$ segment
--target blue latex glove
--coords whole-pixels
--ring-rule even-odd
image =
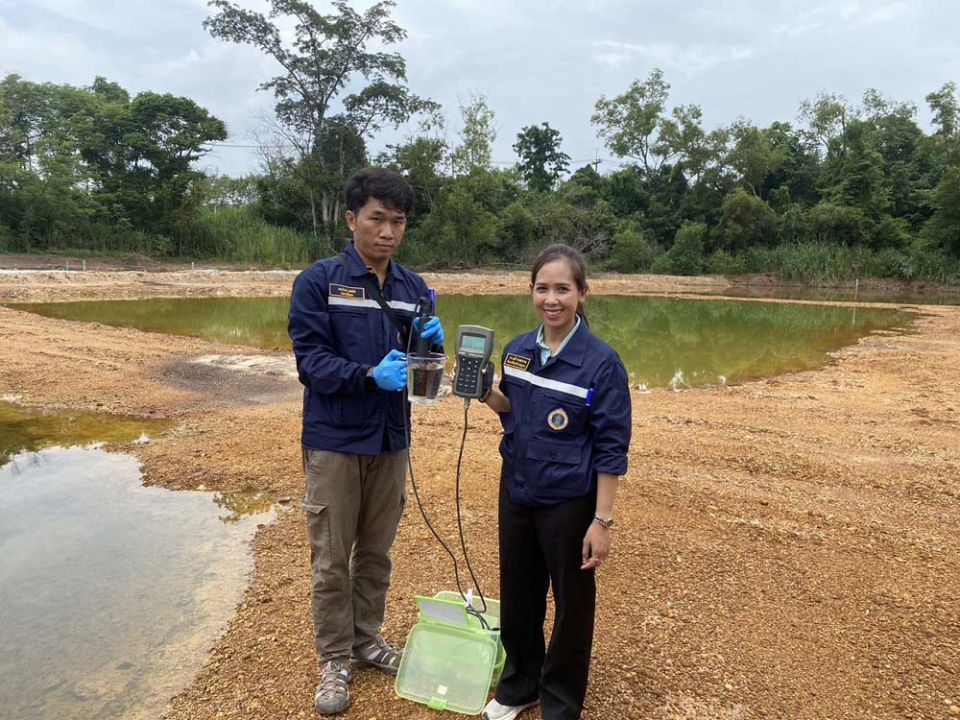
[[[393,391],[401,390],[407,386],[407,379],[406,356],[403,352],[394,349],[389,352],[373,370],[372,375],[378,387],[384,390]]]
[[[436,316],[431,316],[427,321],[420,336],[425,339],[429,339],[433,345],[441,345],[444,343],[445,335],[440,319]],[[413,321],[414,327],[419,333],[419,317],[415,317]]]

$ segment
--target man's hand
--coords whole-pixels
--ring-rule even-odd
[[[406,356],[403,352],[394,349],[389,352],[373,370],[372,374],[375,382],[380,389],[391,391],[402,390],[407,384]]]
[[[424,329],[420,334],[420,338],[431,340],[432,345],[441,345],[444,343],[445,335],[440,319],[436,316],[431,316],[424,325]],[[415,317],[413,321],[414,327],[419,333],[419,317]]]

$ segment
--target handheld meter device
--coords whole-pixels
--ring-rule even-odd
[[[458,329],[455,348],[457,368],[453,386],[453,394],[468,399],[478,399],[483,395],[484,387],[482,371],[489,365],[488,371],[491,375],[488,382],[492,381],[493,366],[490,362],[494,344],[494,331],[485,327],[469,325],[461,325]]]

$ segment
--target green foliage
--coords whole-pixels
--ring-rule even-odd
[[[955,138],[960,131],[960,105],[957,100],[957,87],[955,82],[948,82],[937,91],[930,93],[925,97],[934,115],[933,121],[939,136],[946,138]]]
[[[862,248],[854,248],[819,242],[781,245],[768,255],[766,270],[772,271],[786,281],[820,285],[829,285],[859,277],[865,264],[868,253]]]
[[[940,248],[956,257],[960,257],[960,165],[948,169],[933,193],[932,202],[934,209],[933,214],[924,228],[923,236],[932,245]]]
[[[419,136],[397,145],[388,146],[388,152],[381,154],[376,160],[377,165],[394,169],[403,174],[414,189],[417,199],[412,218],[413,223],[427,214],[438,197],[442,183],[442,168],[448,148],[446,143],[443,139],[424,136]]]
[[[720,231],[722,250],[735,251],[751,246],[772,246],[776,240],[777,226],[777,218],[771,208],[761,199],[738,188],[736,191],[726,197],[722,206],[722,217]]]
[[[519,202],[515,201],[506,206],[499,220],[499,225],[496,232],[497,244],[501,256],[505,261],[513,263],[523,263],[540,248],[535,248],[535,242],[538,235],[538,227],[537,220],[530,211]]]
[[[627,222],[620,224],[612,240],[613,247],[607,261],[607,267],[612,270],[628,273],[639,272],[648,272],[654,265],[657,259],[663,252],[661,248],[647,239],[637,222]]]
[[[313,260],[310,236],[288,228],[272,226],[256,215],[249,206],[228,206],[214,209],[204,209],[193,224],[178,239],[184,255],[201,258],[211,257],[220,258],[233,262],[281,267],[293,267],[305,265]]]
[[[849,246],[862,244],[867,236],[868,226],[867,218],[861,210],[828,202],[821,202],[810,210],[807,215],[811,237],[817,242],[823,244],[839,244]]]
[[[746,256],[735,256],[722,249],[716,251],[707,258],[705,269],[706,273],[711,274],[728,275],[739,274],[747,272],[746,267]]]
[[[0,83],[0,203],[3,221],[18,248],[32,251],[65,247],[103,246],[102,235],[110,227],[121,237],[168,235],[192,222],[202,198],[202,175],[191,167],[207,150],[205,144],[226,137],[224,124],[188,98],[145,92],[133,97],[117,85],[98,77],[90,88],[31,83],[11,74]],[[149,242],[150,247],[161,247],[165,244]]]
[[[301,194],[300,205],[308,206],[312,232],[316,235],[323,231],[334,246],[341,210],[339,198],[345,179],[363,164],[365,157],[364,140],[387,126],[396,127],[417,113],[434,113],[440,106],[411,93],[406,85],[406,65],[402,56],[382,49],[402,41],[407,33],[391,19],[392,0],[381,0],[360,14],[344,0],[334,0],[332,14],[322,14],[308,0],[270,0],[269,15],[242,8],[228,0],[209,0],[215,12],[202,23],[212,36],[226,41],[253,46],[277,62],[284,72],[262,83],[258,89],[272,92],[277,101],[274,110],[284,140],[294,146],[293,164],[297,178],[288,188]],[[292,40],[273,18],[285,18],[293,24]],[[332,110],[339,105],[343,110],[337,114]]]
[[[546,192],[551,190],[567,168],[570,160],[569,156],[560,150],[561,137],[558,131],[550,127],[548,123],[544,123],[540,126],[529,126],[522,129],[513,148],[520,158],[519,169],[530,190],[541,192]]]
[[[6,225],[0,224],[0,253],[8,253],[16,251],[15,243],[12,231]]]
[[[578,206],[564,202],[555,195],[538,198],[532,209],[538,225],[538,241],[544,245],[558,242],[568,244],[588,256],[602,260],[610,250],[612,238],[617,226],[617,218],[606,201],[599,200],[591,206]]]
[[[701,273],[704,268],[704,243],[708,230],[707,226],[703,223],[684,223],[677,232],[673,245],[654,265],[655,272],[660,268],[669,273],[680,275],[695,275]]]
[[[664,79],[661,69],[654,69],[644,82],[634,81],[625,93],[611,99],[602,96],[596,103],[591,122],[599,128],[598,133],[612,153],[618,157],[627,157],[640,161],[646,171],[661,164],[655,161],[659,154],[656,134],[661,124],[670,86]]]
[[[497,217],[480,205],[467,190],[465,184],[458,183],[442,193],[440,199],[431,212],[418,227],[409,231],[400,249],[400,260],[406,259],[415,264],[432,267],[468,267],[495,262],[498,245]]]
[[[292,152],[269,155],[258,175],[241,178],[206,177],[196,166],[211,141],[225,138],[224,124],[189,99],[144,91],[136,96],[100,77],[87,88],[27,82],[12,74],[0,81],[0,252],[62,250],[221,258],[234,262],[293,267],[340,250],[348,236],[341,193],[346,176],[368,163],[367,142],[383,128],[424,115],[417,133],[380,153],[375,163],[395,168],[411,181],[418,197],[398,259],[418,267],[463,267],[492,264],[525,265],[547,243],[564,242],[581,250],[593,264],[622,272],[717,273],[775,273],[790,281],[827,284],[869,275],[909,280],[956,281],[960,244],[960,116],[953,82],[928,96],[935,127],[928,135],[916,122],[916,109],[868,89],[858,107],[835,95],[822,95],[801,105],[802,128],[778,121],[761,128],[744,119],[707,131],[698,105],[669,106],[668,85],[659,69],[632,83],[622,95],[597,100],[592,119],[611,153],[634,161],[613,169],[599,162],[581,167],[563,181],[569,159],[560,149],[560,134],[546,122],[521,129],[514,147],[521,161],[508,170],[490,168],[495,115],[482,94],[462,106],[463,126],[455,148],[446,143],[439,106],[409,93],[404,58],[388,49],[406,36],[390,17],[394,4],[383,0],[362,13],[337,0],[326,15],[305,0],[269,0],[266,16],[225,0],[212,0],[206,27],[217,38],[253,46],[279,62],[282,71],[260,87],[274,94],[276,120]]]
[[[487,104],[485,96],[475,93],[467,105],[460,105],[463,124],[460,134],[461,144],[453,150],[451,157],[451,164],[456,175],[476,174],[489,170],[491,163],[492,145],[496,138],[496,132],[493,126],[494,113]]]

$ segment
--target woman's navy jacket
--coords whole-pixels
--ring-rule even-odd
[[[504,480],[512,499],[521,504],[546,505],[586,495],[594,489],[598,472],[621,476],[627,471],[627,455],[631,434],[631,403],[626,370],[615,351],[591,333],[583,321],[573,336],[560,353],[541,364],[536,329],[514,339],[503,350],[500,389],[510,400],[511,412],[500,415],[504,431],[500,449],[504,462]]]
[[[298,275],[293,285],[288,330],[293,346],[300,381],[304,386],[302,443],[305,448],[365,455],[379,455],[385,448],[394,451],[407,447],[404,426],[405,416],[409,428],[409,407],[402,392],[367,391],[366,374],[392,349],[405,350],[397,328],[365,288],[361,278],[368,274],[373,284],[378,282],[376,275],[366,267],[351,242],[340,256],[317,261]],[[427,294],[427,286],[420,276],[391,261],[382,291],[383,297],[405,327],[407,335],[419,299]]]

